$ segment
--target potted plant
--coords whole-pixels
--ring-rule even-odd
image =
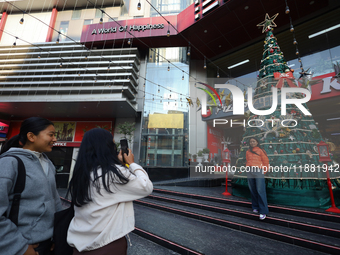
[[[204,162],[210,162],[208,161],[210,150],[209,148],[204,148],[203,151]]]
[[[189,163],[191,160],[191,155],[192,157],[191,153],[189,153],[188,157]]]
[[[197,159],[198,165],[202,165],[201,164],[203,160],[203,151],[201,150],[199,151],[198,151],[197,155]]]
[[[136,128],[135,127],[135,123],[128,122],[124,122],[117,125],[118,133],[123,135],[122,139],[123,138],[126,138],[130,144],[130,146],[132,146],[132,139],[134,132]],[[133,148],[129,148],[131,149]]]
[[[197,155],[195,154],[193,154],[192,157],[193,157],[193,161],[196,162]]]

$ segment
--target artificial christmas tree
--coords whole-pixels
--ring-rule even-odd
[[[246,171],[241,171],[242,166],[246,166],[246,155],[249,139],[256,136],[268,155],[271,169],[265,176],[266,180],[268,202],[272,203],[299,206],[318,207],[326,207],[330,205],[329,191],[326,180],[326,166],[319,161],[317,145],[322,139],[321,135],[314,120],[311,115],[306,115],[294,104],[288,104],[286,108],[286,115],[281,115],[281,107],[280,102],[275,111],[268,116],[249,114],[249,116],[241,144],[241,151],[236,164],[237,170],[233,179],[233,195],[250,197],[247,181]],[[277,14],[270,18],[267,13],[265,20],[257,26],[263,26],[263,31],[266,35],[257,85],[252,102],[256,110],[266,110],[271,108],[273,100],[272,87],[277,87],[279,99],[282,87],[298,87],[293,74],[294,70],[290,69],[285,60],[284,56],[272,31],[275,26],[274,20]],[[337,205],[340,201],[340,172],[338,163],[334,162],[328,166],[328,168]],[[301,77],[302,87],[307,87],[311,74],[304,70],[301,63]],[[300,93],[291,93],[286,95],[291,98],[302,98],[306,95]],[[308,110],[307,104],[302,105]]]

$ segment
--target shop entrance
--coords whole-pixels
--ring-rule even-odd
[[[70,171],[72,160],[73,147],[53,147],[52,152],[50,152],[46,153],[46,154],[52,162],[56,168],[56,182],[57,188],[66,188],[68,187],[68,183],[70,172]]]

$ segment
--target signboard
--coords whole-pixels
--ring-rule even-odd
[[[328,98],[338,96],[340,96],[340,81],[337,79],[332,77],[336,76],[335,75],[334,71],[333,73],[329,73],[321,76],[315,77],[314,76],[313,80],[321,80],[317,83],[312,85],[311,87],[312,91],[312,95],[310,100],[316,100]]]
[[[141,38],[146,37],[167,36],[168,29],[170,31],[170,35],[177,35],[177,15],[173,15],[165,17],[172,25],[168,25],[165,21],[163,17],[153,17],[134,19],[126,20],[112,21],[101,24],[97,23],[84,26],[83,29],[80,41],[83,43],[89,42],[121,39],[134,38],[134,37]],[[176,29],[172,28],[173,25]]]
[[[0,136],[1,138],[5,138],[9,130],[9,126],[10,122],[5,120],[1,120],[0,118]]]

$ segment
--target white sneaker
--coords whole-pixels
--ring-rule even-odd
[[[266,217],[266,215],[264,214],[260,214],[259,218],[260,220],[264,220]]]
[[[253,209],[253,213],[258,213],[258,210],[257,209]]]

